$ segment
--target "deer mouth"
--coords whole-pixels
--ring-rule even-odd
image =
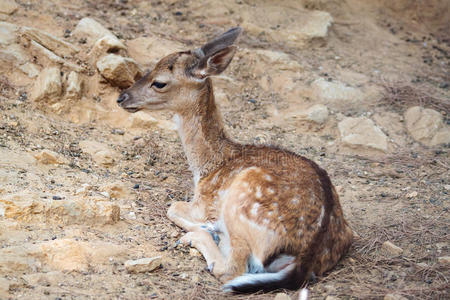
[[[141,110],[141,108],[129,107],[122,107],[128,112],[133,113],[137,112]]]

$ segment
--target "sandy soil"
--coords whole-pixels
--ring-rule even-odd
[[[448,123],[450,68],[450,42],[447,4],[443,1],[370,1],[309,1],[281,1],[279,5],[284,13],[266,16],[272,22],[278,18],[282,28],[292,12],[289,6],[326,11],[334,18],[326,38],[312,41],[306,45],[270,40],[267,36],[246,32],[239,43],[241,50],[224,77],[214,80],[222,94],[219,103],[230,136],[244,143],[268,143],[278,145],[314,160],[327,170],[338,189],[346,217],[357,235],[354,244],[347,255],[332,272],[308,285],[312,300],[333,296],[345,299],[364,299],[381,298],[392,292],[410,299],[444,299],[449,297],[449,266],[439,261],[437,257],[449,256],[449,146],[426,147],[413,140],[404,127],[403,114],[408,107],[420,103],[444,114],[444,121]],[[121,208],[121,221],[104,225],[91,221],[62,224],[42,219],[19,220],[0,217],[0,251],[11,256],[8,267],[0,268],[0,277],[9,283],[9,292],[0,297],[19,299],[182,299],[272,299],[274,294],[235,296],[222,294],[218,281],[206,270],[203,258],[188,248],[175,247],[175,242],[184,233],[166,218],[165,213],[171,202],[190,199],[192,195],[192,178],[176,132],[163,127],[132,128],[126,125],[128,115],[113,104],[120,90],[102,82],[92,88],[83,101],[72,103],[69,111],[58,115],[34,105],[29,99],[33,80],[11,68],[0,68],[0,108],[0,197],[25,191],[50,199],[56,196],[69,197],[85,184],[89,185],[89,194],[101,197],[109,184],[122,184],[126,189],[118,196],[110,199]],[[88,16],[96,19],[121,39],[129,41],[139,37],[154,36],[173,41],[185,48],[191,48],[229,27],[239,24],[245,14],[253,13],[262,20],[255,7],[269,5],[274,1],[225,1],[226,8],[216,1],[16,1],[20,8],[13,15],[2,16],[2,20],[19,25],[39,28],[76,45],[87,53],[88,47],[70,34],[81,18]],[[349,84],[364,93],[363,101],[348,103],[327,103],[331,115],[323,125],[290,117],[290,112],[305,109],[316,102],[309,86],[317,78]],[[346,149],[340,142],[337,124],[344,117],[370,116],[389,138],[389,150],[383,153],[364,148]],[[86,140],[95,140],[108,146],[116,155],[114,164],[106,167],[95,163],[90,155],[82,151],[79,144]],[[150,273],[130,274],[125,271],[124,260],[163,255],[162,267]],[[256,51],[261,49],[284,52],[296,65],[288,71],[262,63]],[[67,162],[60,165],[42,165],[32,157],[43,148],[58,152]],[[401,255],[389,256],[380,247],[387,240],[404,249]],[[75,241],[76,246],[56,250],[59,242]],[[94,68],[84,75],[95,83],[99,77]],[[287,80],[296,88],[286,92]],[[267,86],[267,73],[275,90]],[[295,300],[299,292],[286,292]],[[94,112],[86,118],[85,106]],[[162,112],[158,118],[167,119],[171,116]],[[150,61],[142,67],[151,67],[154,62]]]

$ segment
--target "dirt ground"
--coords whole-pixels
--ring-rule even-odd
[[[415,299],[449,299],[449,265],[438,258],[449,256],[449,219],[450,165],[448,145],[426,146],[414,140],[405,129],[403,113],[411,106],[419,105],[436,110],[443,115],[443,123],[449,124],[450,90],[450,7],[448,1],[403,0],[394,2],[381,0],[227,1],[190,0],[150,1],[127,0],[105,1],[16,1],[19,9],[10,15],[3,15],[1,20],[18,25],[39,28],[79,47],[82,53],[88,53],[89,45],[71,34],[81,18],[88,16],[95,19],[126,43],[140,37],[153,36],[170,41],[186,49],[192,48],[230,27],[244,23],[237,56],[225,75],[214,80],[220,92],[217,97],[229,136],[240,142],[275,144],[314,160],[327,170],[339,193],[346,218],[357,236],[348,254],[332,271],[307,286],[312,299],[379,299],[389,294]],[[106,197],[120,207],[120,221],[103,224],[90,220],[60,223],[51,216],[46,220],[34,215],[26,220],[0,216],[0,256],[8,257],[8,264],[0,265],[0,278],[9,284],[7,290],[0,298],[31,299],[273,299],[275,294],[229,295],[222,293],[220,284],[207,270],[203,259],[196,251],[174,245],[184,233],[166,218],[167,207],[174,201],[189,200],[192,195],[192,178],[177,133],[166,126],[128,127],[129,114],[114,105],[120,89],[100,80],[93,67],[82,72],[91,86],[84,99],[70,104],[68,109],[57,114],[30,101],[30,93],[34,80],[5,64],[0,69],[0,198],[25,192],[34,193],[42,199],[69,198],[82,187],[88,187],[90,196]],[[330,112],[326,122],[319,124],[291,117],[293,112],[303,110],[316,103],[311,83],[320,77],[330,82],[343,82],[357,89],[363,96],[361,101],[324,103]],[[314,10],[326,11],[334,18],[325,38],[314,39],[302,44],[254,32],[248,20],[261,27],[286,29],[289,24],[297,24],[296,8],[307,15]],[[361,116],[372,118],[388,137],[388,149],[383,151],[359,147],[346,147],[342,144],[337,124],[344,118]],[[79,146],[85,140],[99,141],[115,153],[114,162],[107,166],[97,163]],[[162,255],[162,267],[150,273],[129,274],[124,267],[125,260]],[[263,63],[258,49],[286,53],[290,66],[281,70],[279,65]],[[60,154],[66,162],[59,165],[42,165],[31,156],[45,148]],[[388,255],[381,247],[388,240],[404,250],[400,255]],[[126,188],[116,197],[102,193],[108,185],[119,184]],[[169,125],[170,113],[151,114]],[[257,7],[271,7],[275,2],[278,10],[269,15]],[[151,68],[154,61],[142,64],[129,48],[129,54],[145,68]],[[57,250],[58,241],[77,246]],[[80,54],[79,65],[89,61],[88,57]],[[298,291],[286,291],[295,300],[298,296]]]

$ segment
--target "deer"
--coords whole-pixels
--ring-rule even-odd
[[[215,102],[211,77],[222,73],[230,64],[237,50],[235,43],[242,31],[241,27],[236,27],[211,40],[199,48],[173,53],[161,59],[152,70],[119,95],[117,102],[119,106],[129,112],[167,110],[174,113],[173,117],[193,177],[194,193],[192,201],[174,202],[168,209],[167,218],[187,232],[178,242],[188,246],[195,247],[205,259],[209,270],[223,284],[223,291],[237,293],[267,292],[278,289],[296,290],[311,280],[333,268],[348,250],[352,242],[353,232],[344,218],[338,195],[326,171],[307,158],[273,146],[242,144],[232,140],[225,131],[221,115]]]

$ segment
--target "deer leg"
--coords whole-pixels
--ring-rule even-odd
[[[231,248],[228,257],[225,257],[211,235],[207,232],[203,230],[189,232],[179,240],[180,242],[186,245],[188,244],[200,251],[207,262],[208,268],[214,275],[217,278],[222,282],[226,282],[242,274],[246,271],[247,261],[250,255],[250,250],[246,244],[241,242],[239,239],[232,239],[230,243]],[[229,237],[225,237],[226,240]]]
[[[168,218],[177,225],[182,228],[186,231],[195,231],[205,227],[205,213],[204,209],[194,202],[184,202],[180,201],[172,204],[169,209],[167,213]]]

